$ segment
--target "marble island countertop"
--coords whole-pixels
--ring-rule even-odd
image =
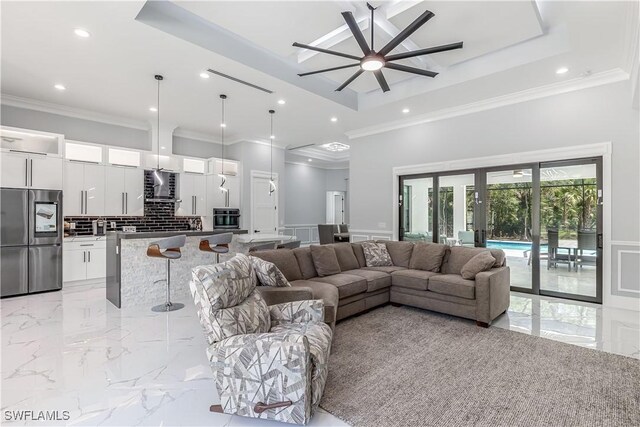
[[[232,230],[186,230],[168,231],[136,232],[125,232],[119,231],[115,232],[111,231],[106,234],[122,239],[140,239],[159,238],[170,237],[178,235],[194,236],[203,236],[226,233],[230,232],[234,234],[248,234],[247,230],[234,229]]]

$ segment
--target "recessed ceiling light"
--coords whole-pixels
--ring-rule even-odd
[[[55,83],[54,88],[60,91],[62,91],[66,90],[66,87],[64,85],[60,84],[56,84]]]
[[[226,124],[225,123],[221,123],[220,127],[225,128],[226,128]]]
[[[406,114],[410,112],[410,109],[408,108],[404,108],[402,111],[402,113]]]
[[[74,31],[75,34],[79,37],[83,38],[87,38],[91,36],[91,34],[87,31],[83,29],[79,28],[76,28]]]
[[[161,149],[163,150],[167,147],[162,146],[161,145]]]
[[[308,158],[308,162],[312,162],[313,160],[310,158]]]
[[[287,102],[283,99],[281,99],[277,101],[279,105],[283,105]]]
[[[331,122],[337,122],[338,118],[337,120],[337,117],[333,117],[329,120],[331,120]]]
[[[210,78],[210,77],[209,73],[205,72],[201,72],[200,75],[201,78],[206,79]]]
[[[271,134],[270,139],[274,140],[272,139],[275,139],[275,137],[276,136],[272,135]]]
[[[149,107],[149,111],[153,112],[157,112],[158,111],[156,107]]]
[[[559,74],[564,74],[568,72],[569,71],[567,67],[562,67],[558,69],[557,69],[556,73]]]

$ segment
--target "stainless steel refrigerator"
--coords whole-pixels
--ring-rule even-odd
[[[0,196],[0,297],[12,296],[61,289],[62,285],[62,249],[63,227],[62,191],[52,190],[34,190],[1,188]]]

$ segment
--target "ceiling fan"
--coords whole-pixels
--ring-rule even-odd
[[[335,51],[295,42],[293,46],[342,57],[358,61],[357,63],[350,64],[298,74],[300,77],[320,73],[359,66],[361,68],[335,90],[340,91],[349,85],[365,71],[372,71],[384,93],[390,90],[381,69],[386,68],[431,77],[435,77],[438,73],[431,71],[395,63],[393,61],[462,48],[464,42],[460,42],[429,48],[389,55],[389,53],[429,20],[436,15],[427,10],[377,52],[374,49],[374,13],[376,9],[367,2],[367,6],[371,13],[371,42],[369,47],[364,36],[351,12],[342,12],[342,15],[364,55],[360,57]]]

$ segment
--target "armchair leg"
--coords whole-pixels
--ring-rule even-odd
[[[485,322],[477,321],[476,322],[477,326],[485,328],[488,328],[489,326],[489,324]]]
[[[211,405],[209,409],[211,413],[212,412],[219,413],[224,413],[223,409],[221,405]]]

